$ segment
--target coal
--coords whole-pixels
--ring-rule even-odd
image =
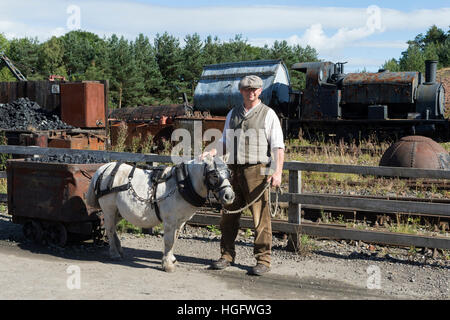
[[[51,163],[74,164],[92,164],[107,163],[111,161],[106,157],[95,157],[91,155],[76,154],[76,155],[61,154],[59,155],[49,155],[34,157],[30,157],[25,159],[25,161],[30,162]]]
[[[70,129],[74,128],[74,127],[63,122],[55,113],[44,110],[36,102],[32,101],[28,98],[19,98],[13,102],[5,104],[0,104],[0,129],[13,130],[25,130],[29,131],[38,130],[47,130]]]

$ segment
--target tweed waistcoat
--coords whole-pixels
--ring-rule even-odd
[[[262,103],[261,103],[246,116],[244,106],[236,107],[232,110],[229,127],[233,132],[233,149],[234,163],[239,164],[253,164],[262,163],[267,164],[270,160],[270,150],[267,136],[265,132],[265,120],[269,107]]]

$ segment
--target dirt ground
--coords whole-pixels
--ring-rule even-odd
[[[450,262],[442,258],[434,259],[424,254],[424,261],[410,261],[393,249],[387,254],[381,255],[381,248],[377,248],[378,255],[370,254],[360,242],[358,248],[343,241],[317,240],[310,254],[303,256],[285,250],[284,239],[274,237],[273,260],[271,272],[261,277],[250,276],[247,271],[255,264],[252,255],[252,237],[244,237],[243,233],[238,237],[236,265],[222,271],[209,270],[209,264],[219,256],[220,236],[203,228],[187,227],[176,243],[175,254],[178,260],[176,272],[172,273],[161,271],[160,264],[163,241],[161,235],[142,235],[120,234],[125,256],[122,261],[109,260],[107,245],[95,245],[91,243],[73,243],[63,248],[32,244],[24,239],[20,225],[13,224],[8,215],[0,213],[0,299],[24,300],[31,299],[127,300],[131,299],[194,300],[214,300],[305,299],[309,300],[334,299],[449,299]]]

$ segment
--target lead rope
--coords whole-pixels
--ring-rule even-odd
[[[269,209],[272,218],[276,216],[278,209],[279,205],[278,200],[280,189],[281,188],[277,187],[276,198],[275,210],[273,212],[271,207],[272,203],[270,195],[271,191],[271,184],[270,182],[265,185],[265,186],[261,193],[252,201],[248,204],[242,208],[235,210],[228,210],[224,208],[222,209],[224,214],[232,214],[239,213],[247,209],[259,200],[266,190],[269,189]]]

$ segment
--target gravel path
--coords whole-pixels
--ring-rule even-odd
[[[252,256],[253,239],[249,232],[241,231],[238,237],[236,265],[223,271],[208,270],[209,263],[218,258],[220,236],[206,228],[187,226],[176,243],[175,254],[178,260],[177,270],[171,275],[160,270],[162,235],[136,235],[124,233],[120,235],[125,255],[124,260],[117,262],[109,260],[107,246],[88,243],[70,244],[64,248],[37,245],[27,242],[23,237],[20,225],[13,224],[7,214],[0,214],[0,274],[8,276],[0,276],[0,299],[172,299],[203,300],[242,299],[246,300],[271,299],[449,299],[450,260],[440,253],[433,259],[433,252],[411,253],[408,249],[372,246],[362,243],[351,243],[344,241],[308,240],[309,249],[300,254],[285,251],[286,239],[274,236],[273,267],[270,273],[261,277],[248,276],[247,272],[255,262]],[[80,274],[80,289],[72,289],[77,283],[71,275]]]

